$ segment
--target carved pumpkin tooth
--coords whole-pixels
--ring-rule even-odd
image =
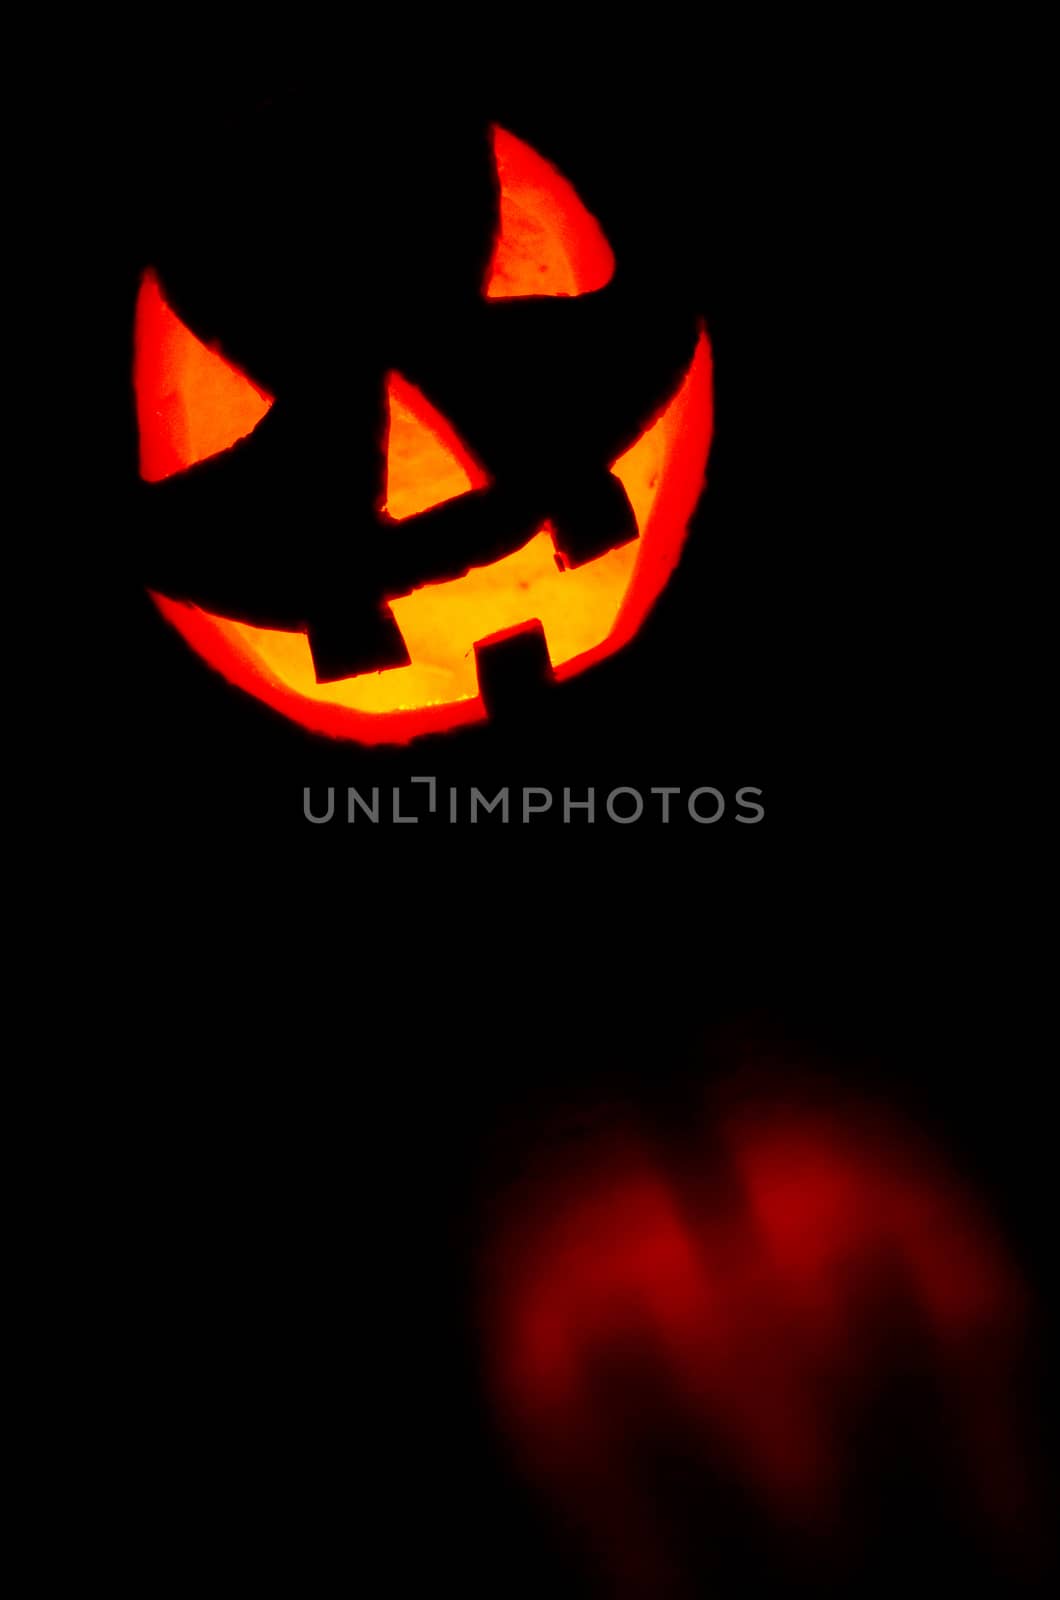
[[[555,681],[543,627],[536,618],[491,639],[478,640],[474,647],[479,686],[487,712],[491,719],[525,713],[541,701],[542,695]]]

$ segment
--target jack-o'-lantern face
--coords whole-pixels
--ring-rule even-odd
[[[703,483],[712,427],[711,351],[702,325],[691,323],[686,353],[669,388],[617,436],[623,445],[602,467],[575,463],[575,440],[560,447],[561,467],[543,470],[540,494],[531,484],[549,424],[528,440],[526,469],[514,487],[510,468],[492,466],[488,427],[484,449],[449,420],[442,398],[396,367],[385,372],[379,404],[380,479],[372,511],[373,537],[361,568],[352,508],[347,554],[337,567],[325,618],[294,601],[282,627],[232,606],[228,614],[152,583],[152,599],[195,651],[234,684],[310,730],[366,743],[395,742],[481,720],[491,712],[487,664],[498,651],[529,649],[539,675],[560,680],[581,672],[630,640],[673,572]],[[136,312],[134,368],[141,478],[160,497],[222,458],[230,462],[261,445],[283,399],[228,355],[227,342],[200,339],[170,302],[164,266],[143,273]],[[519,307],[586,296],[605,304],[617,267],[603,230],[565,178],[526,143],[496,127],[491,132],[499,205],[491,258],[479,294],[483,317],[502,317]]]

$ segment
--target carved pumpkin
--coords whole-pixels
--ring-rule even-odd
[[[623,646],[635,633],[678,562],[690,518],[702,487],[712,428],[711,358],[707,337],[700,324],[689,363],[661,407],[639,421],[637,437],[610,463],[612,492],[621,484],[629,525],[578,543],[565,540],[555,520],[546,516],[500,558],[478,562],[471,544],[466,569],[438,579],[381,585],[382,608],[367,625],[383,642],[368,670],[328,671],[309,628],[266,626],[151,588],[155,605],[194,650],[232,683],[310,730],[367,743],[395,742],[481,720],[490,709],[478,675],[484,654],[515,635],[536,637],[544,676],[564,680]],[[168,302],[164,276],[148,269],[142,278],[135,318],[134,384],[140,445],[140,476],[156,487],[248,442],[270,412],[276,398],[224,354],[195,335]],[[491,262],[481,292],[487,302],[599,295],[611,283],[616,263],[601,227],[560,173],[522,140],[494,127],[492,139],[500,210]],[[399,371],[390,370],[385,381],[385,488],[374,510],[384,539],[396,538],[403,524],[438,506],[476,501],[488,522],[493,476],[426,393]]]

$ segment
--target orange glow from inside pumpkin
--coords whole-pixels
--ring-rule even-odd
[[[631,500],[641,537],[571,571],[557,569],[553,540],[547,524],[513,554],[447,582],[425,586],[390,603],[411,657],[410,665],[318,684],[305,633],[261,628],[209,614],[192,605],[153,596],[163,614],[201,655],[233,682],[313,730],[369,742],[403,742],[419,733],[481,719],[485,714],[478,687],[474,643],[535,618],[541,622],[556,677],[568,677],[610,653],[631,638],[677,564],[690,516],[702,487],[712,422],[710,348],[702,332],[685,379],[658,417],[612,467]],[[390,428],[387,467],[387,502],[404,515],[480,485],[471,454],[453,444],[454,433],[414,386],[392,375],[388,385]]]
[[[416,387],[396,373],[387,375],[387,431],[386,484],[383,509],[392,518],[399,521],[475,489],[486,488],[492,480],[463,443],[453,428]]]
[[[540,621],[556,678],[574,675],[631,639],[677,563],[693,509],[702,489],[712,430],[711,351],[701,330],[692,363],[667,404],[611,469],[624,485],[636,516],[639,539],[572,570],[559,570],[550,527],[545,523],[522,548],[494,563],[389,600],[410,655],[409,665],[318,684],[305,632],[255,627],[155,594],[154,603],[194,650],[228,680],[313,731],[367,743],[403,743],[418,735],[484,719],[486,713],[478,685],[474,646],[481,640]],[[143,477],[153,483],[226,449],[251,432],[273,402],[216,351],[207,349],[166,306],[156,276],[144,275],[137,308],[134,375]],[[492,130],[500,196],[498,236],[484,291],[487,298],[583,294],[605,287],[614,273],[614,256],[601,229],[565,177],[522,141],[496,127]],[[487,489],[490,476],[427,397],[396,372],[387,377],[388,418],[384,510],[396,522],[471,491]]]
[[[573,296],[601,289],[609,283],[616,269],[613,253],[605,235],[568,180],[532,148],[505,130],[493,127],[493,146],[500,193],[500,215],[497,241],[485,288],[487,299],[539,296]]]
[[[139,434],[141,478],[155,483],[232,447],[239,440],[252,432],[274,401],[216,350],[211,349],[190,332],[165,302],[157,277],[150,271],[144,274],[137,302],[134,333],[134,386]]]

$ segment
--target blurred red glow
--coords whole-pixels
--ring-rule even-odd
[[[700,1462],[703,1518],[710,1520],[710,1479],[734,1482],[770,1526],[815,1548],[840,1544],[858,1524],[864,1492],[851,1424],[869,1414],[912,1344],[929,1379],[953,1496],[1004,1543],[1022,1537],[1030,1511],[1029,1479],[1012,1389],[1027,1317],[1022,1285],[989,1221],[970,1194],[913,1132],[861,1113],[760,1108],[727,1116],[704,1137],[702,1163],[661,1153],[629,1130],[601,1138],[569,1168],[559,1161],[524,1186],[488,1252],[487,1323],[492,1377],[499,1418],[524,1467],[613,1576],[616,1594],[682,1593],[665,1500],[652,1477],[653,1453],[669,1439]]]

